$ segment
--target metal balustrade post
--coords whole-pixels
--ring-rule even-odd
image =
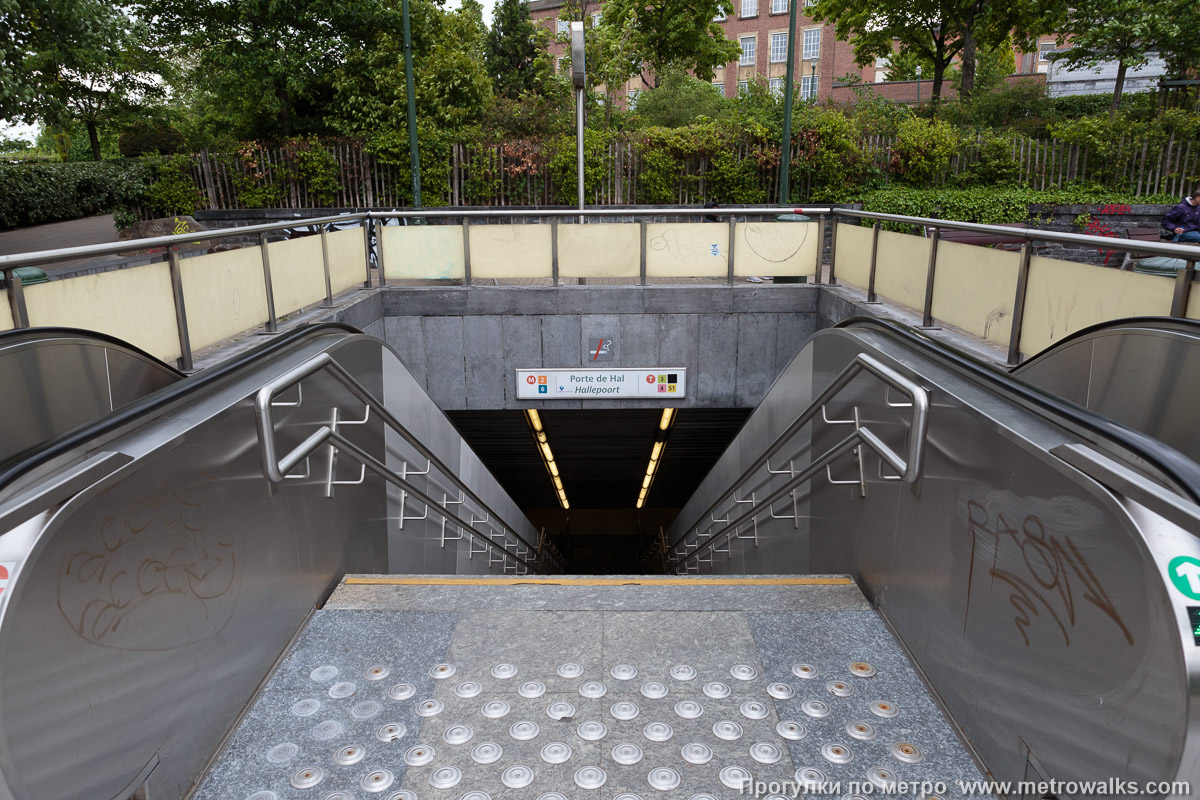
[[[876,221],[873,227],[872,250],[869,272],[866,303],[875,304],[879,303],[875,290],[878,254],[878,249],[882,222]]]
[[[371,243],[371,230],[373,222],[369,216],[363,218],[362,223],[364,252],[365,270],[365,280],[362,288],[368,289],[372,288],[371,265],[372,246]]]
[[[387,283],[385,259],[384,236],[385,222],[381,220],[374,225],[375,241],[375,250],[379,287],[386,287]]]
[[[1012,321],[1010,333],[1007,362],[1011,366],[1016,366],[1020,360],[1020,340],[1022,332],[1023,320],[1030,267],[1034,246],[1032,241],[1027,241],[1022,248],[1013,307]]]
[[[639,263],[639,285],[643,286],[647,285],[647,222],[643,218],[639,223],[640,230]]]
[[[264,279],[264,285],[268,317],[266,324],[266,332],[273,333],[278,332],[278,325],[274,300],[269,250],[266,233],[260,233],[259,238],[260,256],[262,264]]]
[[[181,275],[180,257],[177,251],[171,249],[169,261],[170,278],[175,310],[178,340],[180,345],[181,353],[179,360],[179,367],[182,371],[189,372],[194,369],[193,356],[190,340]]]
[[[828,285],[836,285],[836,249],[838,225],[836,217],[831,212],[830,219],[831,227],[830,250],[830,260],[828,278]]]
[[[1187,309],[1189,302],[1191,289],[1195,278],[1196,261],[1188,260],[1184,269],[1177,271],[1170,317],[1183,318],[1187,316]]]
[[[464,286],[470,286],[472,283],[471,267],[469,221],[469,217],[463,217],[462,222],[463,249],[464,255]]]
[[[326,297],[321,307],[330,308],[334,307],[331,280],[328,241],[328,234],[326,230],[322,230],[320,234],[321,244],[325,291]]]
[[[551,233],[552,276],[552,285],[556,287],[560,286],[558,236],[558,223],[557,219],[552,219],[550,223]]]
[[[727,253],[727,268],[726,283],[732,286],[734,282],[734,252],[736,224],[734,217],[731,213],[728,220]]]
[[[921,327],[927,329],[934,329],[932,310],[938,248],[940,237],[940,229],[934,228],[932,233],[929,259],[927,268],[926,285]]]
[[[8,298],[12,319],[12,323],[15,328],[29,328],[29,321],[22,281],[13,268],[3,271],[8,291]]]
[[[828,220],[828,216],[821,216],[818,223],[818,240],[816,250],[816,262],[813,281],[814,285],[820,285],[822,282],[822,271],[824,254],[825,236]]]

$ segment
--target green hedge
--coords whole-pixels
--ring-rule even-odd
[[[84,217],[137,203],[145,196],[154,174],[153,166],[138,159],[118,162],[91,162],[0,164],[0,229],[10,228]]]
[[[1154,204],[1176,203],[1177,199],[1164,195],[1134,196],[1099,187],[1080,187],[1040,191],[1031,189],[978,187],[970,189],[936,189],[890,188],[863,193],[856,199],[869,211],[988,224],[1027,222],[1031,205]],[[874,223],[864,219],[864,226]]]

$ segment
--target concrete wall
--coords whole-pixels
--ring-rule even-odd
[[[616,357],[604,367],[685,367],[688,372],[688,397],[675,405],[682,407],[754,407],[774,379],[817,327],[816,305],[819,288],[809,285],[765,287],[652,287],[620,286],[552,287],[392,288],[383,294],[384,334],[415,378],[442,409],[591,408],[662,407],[662,400],[516,401],[515,370],[519,368],[567,368],[584,366],[590,338],[614,338]]]

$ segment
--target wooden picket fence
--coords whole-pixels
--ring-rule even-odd
[[[407,167],[384,162],[358,144],[342,141],[325,145],[338,165],[336,196],[322,198],[286,164],[287,155],[282,148],[262,148],[233,155],[201,153],[194,159],[191,174],[209,209],[245,209],[239,188],[255,181],[280,186],[278,199],[265,206],[278,208],[363,207],[400,207],[407,204],[411,189]],[[1200,143],[1172,139],[1159,148],[1125,138],[1104,158],[1093,157],[1086,147],[1055,141],[1013,137],[1011,149],[1019,183],[1034,189],[1051,189],[1083,180],[1135,195],[1162,193],[1177,197],[1200,182]],[[573,201],[574,185],[564,191],[554,183],[547,150],[527,141],[494,145],[456,144],[451,147],[447,181],[433,185],[426,179],[422,193],[427,205],[478,206],[541,206]],[[604,178],[590,190],[587,200],[592,205],[633,205],[647,202],[642,179],[642,145],[635,142],[610,142],[602,153]],[[683,160],[668,202],[683,204],[701,203],[710,196],[708,156],[700,154]],[[862,139],[860,149],[869,166],[885,183],[889,180],[895,141],[890,137],[874,136]],[[964,143],[936,184],[949,185],[980,161],[981,142]],[[763,167],[756,163],[759,182],[769,199],[778,196],[779,164],[772,162]],[[792,169],[792,185],[804,200],[812,190],[802,169]],[[754,158],[750,143],[736,146],[738,159]],[[794,153],[793,164],[802,156]]]

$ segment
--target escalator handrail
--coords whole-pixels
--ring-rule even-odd
[[[341,366],[333,356],[325,352],[316,355],[263,386],[256,394],[255,406],[260,452],[264,475],[272,483],[281,483],[295,466],[332,440],[338,443],[334,449],[348,449],[358,461],[384,479],[408,491],[429,508],[504,555],[529,569],[535,569],[521,554],[497,547],[494,541],[475,530],[472,525],[413,486],[406,478],[348,440],[336,430],[337,422],[323,426],[282,457],[278,452],[272,408],[275,397],[317,372],[324,372],[332,377],[365,406],[367,414],[376,413],[390,429],[400,436],[434,467],[454,483],[459,492],[473,502],[486,517],[495,517],[505,531],[526,547],[525,555],[538,550],[493,510],[433,452],[387,409],[386,405]]]
[[[1193,334],[1200,338],[1200,321],[1186,318],[1151,316],[1138,316],[1103,321],[1083,328],[1068,335],[1018,364],[1008,369],[1010,373],[1019,375],[1025,368],[1056,352],[1062,347],[1097,333],[1113,330],[1140,328],[1146,328]]]
[[[894,321],[867,317],[852,317],[837,324],[834,328],[874,328],[880,333],[918,347],[923,355],[930,355],[954,371],[990,385],[1024,404],[1059,417],[1082,429],[1114,442],[1146,463],[1168,480],[1191,502],[1200,504],[1200,464],[1175,449],[1148,435],[1098,414],[1026,382],[1018,376],[970,356],[935,339]]]
[[[351,333],[362,333],[359,329],[344,323],[328,322],[300,327],[249,351],[157,390],[113,412],[14,455],[0,464],[0,494],[17,479],[35,469],[93,440],[171,405],[192,393],[214,385],[310,337],[337,331]],[[125,344],[116,339],[112,341]]]
[[[176,367],[156,357],[144,350],[114,336],[99,332],[62,326],[47,326],[34,328],[17,328],[0,332],[0,349],[13,342],[30,341],[45,339],[71,337],[95,341],[102,344],[119,348],[137,355],[181,379],[188,376]]]

